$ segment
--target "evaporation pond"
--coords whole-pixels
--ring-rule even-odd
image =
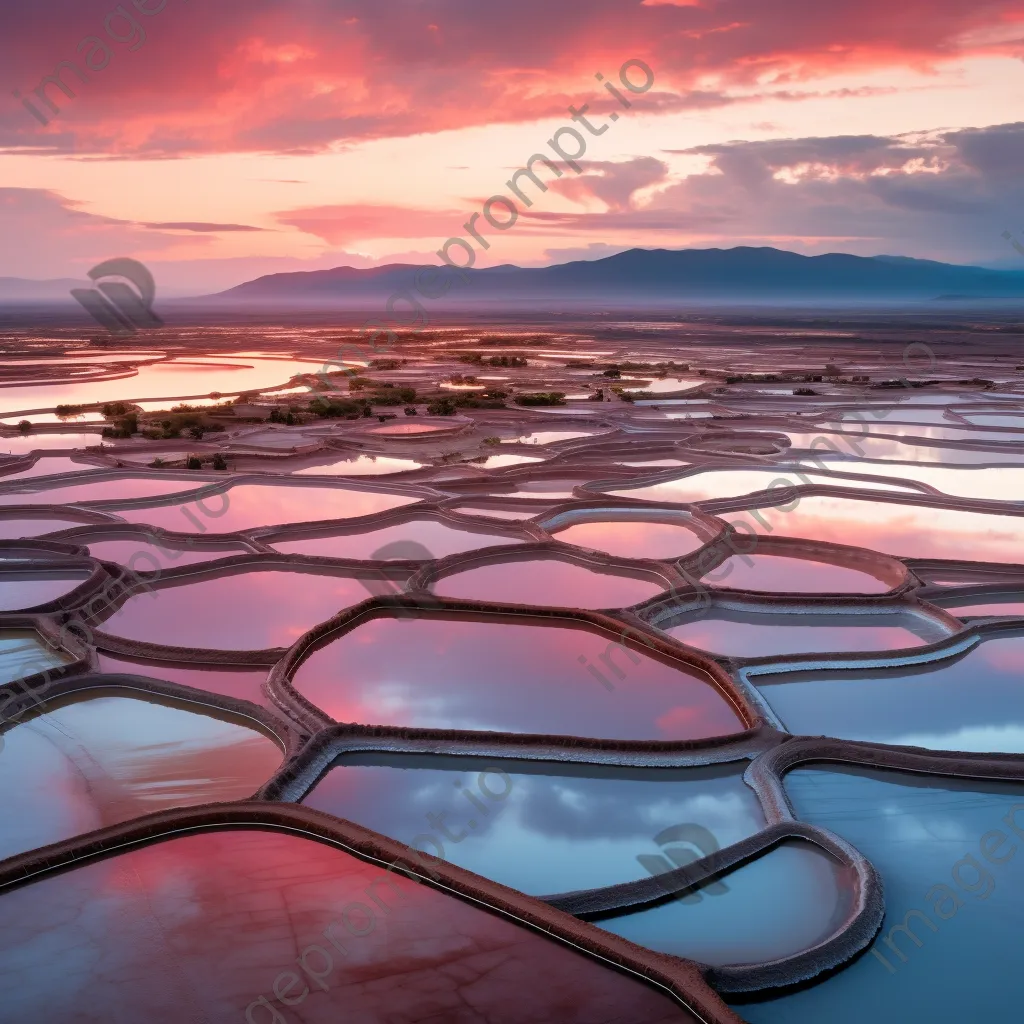
[[[523,538],[477,529],[472,530],[429,519],[413,520],[365,533],[324,535],[295,539],[283,539],[272,541],[272,548],[284,553],[370,560],[413,559],[437,559],[450,555],[494,546],[522,543]]]
[[[11,611],[31,608],[55,601],[80,585],[89,578],[89,570],[69,571],[8,571],[0,572],[0,611]]]
[[[43,518],[32,517],[23,519],[7,518],[0,518],[0,539],[4,540],[37,537],[47,534],[82,526],[82,520]]]
[[[370,597],[373,592],[361,581],[350,577],[281,570],[243,572],[186,582],[163,583],[159,586],[133,595],[99,627],[105,632],[126,639],[177,647],[234,650],[252,650],[290,646],[313,626]]]
[[[703,577],[703,582],[721,587],[758,591],[792,593],[846,593],[861,594],[884,593],[897,584],[897,579],[887,582],[858,569],[810,559],[761,554],[734,555]]]
[[[757,516],[751,511],[722,513],[721,517],[746,531],[858,546],[904,557],[1006,562],[1019,563],[1024,546],[1024,517],[971,512],[903,503],[823,496],[807,496],[790,512],[778,507],[762,507]]]
[[[319,460],[294,471],[294,475],[381,475],[409,471],[422,468],[423,464],[410,459],[405,459],[383,456],[362,455],[345,457],[334,455]]]
[[[337,721],[425,728],[467,729],[631,739],[680,739],[729,734],[744,728],[732,706],[705,673],[682,662],[656,660],[628,638],[624,649],[616,646],[618,638],[569,625],[527,624],[521,620],[379,617],[366,620],[314,652],[296,671],[295,688]]]
[[[673,638],[691,646],[718,654],[739,657],[757,657],[826,652],[882,651],[914,647],[937,641],[948,634],[931,620],[909,612],[860,614],[764,613],[715,607],[712,612],[692,621],[664,628]]]
[[[199,705],[176,706],[111,694],[120,691],[91,691],[72,701],[65,700],[20,721],[5,733],[0,772],[5,799],[0,815],[0,856],[7,857],[79,834],[171,807],[244,799],[256,792],[278,768],[284,755],[275,742],[251,728],[202,713]]]
[[[96,540],[81,535],[74,537],[74,543],[85,543],[91,555],[95,558],[118,563],[137,573],[161,572],[178,566],[197,563],[251,553],[249,549],[239,544],[215,548],[203,546],[180,546],[155,541],[151,542],[131,534],[124,539],[100,539]]]
[[[668,995],[573,948],[476,903],[464,901],[322,843],[293,835],[249,829],[203,833],[170,839],[54,875],[0,895],[0,994],[8,1020],[41,1022],[83,1021],[83,1006],[93,1020],[166,1024],[183,1021],[232,1022],[265,1022],[410,1021],[428,1012],[435,1021],[619,1024],[694,1024],[696,1019]],[[264,1008],[276,1009],[275,987],[289,998],[309,990],[308,1004],[272,1018]],[[300,979],[296,957],[304,953],[326,988],[309,989]]]
[[[39,634],[33,630],[6,629],[0,632],[0,684],[22,680],[34,674],[69,664],[71,660],[63,651],[56,650],[47,645]]]
[[[792,469],[781,467],[771,470],[727,470],[705,471],[678,479],[636,488],[608,491],[612,496],[658,502],[684,503],[739,496],[785,486],[797,487],[806,484],[874,490],[918,490],[894,481],[890,484],[834,477],[823,473],[803,472],[801,480]]]
[[[863,1024],[901,1024],[909,1020],[945,1023],[1019,1019],[1015,979],[1019,969],[1019,931],[1024,912],[1024,856],[1020,851],[1024,813],[1011,811],[1024,805],[1024,786],[835,767],[828,771],[802,768],[787,775],[786,787],[798,818],[836,832],[866,856],[881,874],[887,915],[868,952],[819,983],[781,997],[736,1007],[744,1019],[756,1024]]]
[[[605,518],[599,521],[576,521],[571,514],[561,517],[548,527],[556,540],[622,558],[641,559],[668,559],[681,557],[701,547],[706,541],[692,529],[685,518],[672,522],[661,522],[645,519],[640,515]],[[561,522],[571,524],[560,529]]]
[[[1024,636],[989,639],[962,655],[938,660],[925,665],[880,669],[810,671],[780,675],[754,675],[751,679],[789,730],[795,734],[826,735],[845,739],[963,751],[1024,753],[1024,689],[1021,684],[1021,671],[1024,664]]]
[[[763,816],[753,791],[742,782],[742,765],[676,768],[632,768],[413,755],[343,754],[303,801],[307,805],[360,824],[411,845],[417,833],[438,832],[431,822],[440,819],[454,839],[442,839],[447,861],[535,896],[618,884],[677,867],[660,855],[656,837],[682,822],[704,829],[721,846],[730,845],[764,828]]]
[[[19,410],[54,407],[59,404],[77,405],[109,402],[198,396],[216,391],[228,394],[257,390],[285,383],[296,374],[317,372],[321,365],[313,361],[289,359],[261,359],[247,363],[229,357],[212,356],[207,359],[171,359],[140,366],[137,373],[130,377],[120,376],[105,380],[83,381],[66,380],[40,385],[3,388],[0,416]]]
[[[852,905],[853,872],[817,846],[798,840],[787,840],[767,853],[708,884],[657,905],[593,921],[595,925],[655,951],[688,958],[716,966],[768,961],[794,955],[830,937],[842,925]]]
[[[0,493],[0,505],[32,504],[37,505],[54,505],[101,501],[124,501],[192,491],[209,482],[184,478],[138,478],[126,477],[40,490]]]
[[[473,600],[592,609],[628,607],[642,602],[662,592],[662,586],[656,582],[613,573],[598,567],[594,570],[553,558],[535,558],[527,560],[511,561],[477,566],[442,578],[432,585],[434,592],[441,596]]]
[[[140,509],[118,510],[117,515],[130,522],[147,524],[180,532],[203,532],[191,520],[197,520],[206,531],[224,533],[264,526],[358,517],[413,503],[419,499],[410,496],[342,488],[269,483],[265,484],[241,484],[190,505],[165,505]]]

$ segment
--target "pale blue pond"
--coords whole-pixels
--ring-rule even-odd
[[[988,639],[965,654],[926,665],[887,669],[810,671],[777,676],[753,676],[753,681],[788,730],[800,734],[833,736],[846,739],[964,751],[1024,753],[1024,635]]]
[[[894,772],[872,772],[851,769],[798,770],[788,776],[786,786],[799,818],[832,830],[854,844],[879,869],[885,889],[886,918],[871,950],[823,982],[775,999],[734,1007],[750,1024],[904,1024],[909,1021],[949,1024],[1020,1020],[1015,978],[1019,967],[1019,935],[1024,913],[1024,856],[1019,850],[1024,834],[1024,785],[929,778]]]
[[[673,898],[648,908],[593,922],[600,927],[653,950],[718,966],[755,963],[792,956],[830,937],[842,924],[852,904],[853,872],[820,848],[802,840],[786,840],[766,854],[679,898]]]
[[[361,824],[472,871],[536,896],[626,882],[677,867],[664,857],[657,838],[677,825],[698,825],[712,836],[710,853],[763,829],[765,821],[754,793],[742,781],[743,764],[679,768],[631,768],[420,755],[364,753],[341,756],[303,802],[310,806]]]

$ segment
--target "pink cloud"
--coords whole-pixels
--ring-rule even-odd
[[[129,43],[111,43],[112,56],[106,69],[64,75],[75,96],[69,98],[52,86],[45,91],[61,112],[45,129],[13,98],[0,116],[0,146],[47,147],[62,151],[165,156],[231,151],[316,152],[340,142],[565,116],[568,104],[606,99],[592,76],[598,70],[613,78],[625,58],[646,60],[656,72],[656,87],[644,98],[648,109],[668,111],[730,103],[729,88],[802,83],[824,74],[879,68],[928,68],[943,60],[980,53],[1014,55],[1018,46],[1003,32],[1024,21],[1024,0],[904,0],[838,0],[809,7],[804,0],[707,0],[701,3],[643,3],[632,0],[524,0],[514,5],[468,5],[452,0],[434,0],[412,9],[396,0],[350,0],[343,8],[323,3],[284,5],[267,0],[201,5],[171,0],[158,16],[139,18],[147,39],[135,52]],[[69,0],[40,0],[7,10],[0,52],[9,82],[29,98],[61,60],[84,60],[78,43],[102,31],[104,10]],[[709,74],[718,77],[724,91],[708,91],[699,84]]]
[[[321,238],[333,245],[347,245],[353,242],[382,238],[426,238],[442,240],[458,228],[467,215],[458,211],[434,211],[386,205],[353,204],[312,207],[280,212],[275,215],[280,222]]]

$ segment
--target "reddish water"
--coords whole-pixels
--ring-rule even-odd
[[[755,554],[750,556],[734,556],[703,577],[703,583],[731,588],[792,593],[882,593],[891,589],[891,585],[864,572],[854,569],[823,562],[772,555]]]
[[[316,652],[299,667],[294,683],[300,692],[338,721],[434,728],[477,729],[627,739],[683,739],[732,733],[743,728],[735,712],[706,676],[693,668],[665,663],[629,649],[616,649],[616,639],[565,624],[533,626],[520,621],[381,617],[367,621]],[[606,682],[591,673],[592,667]]]
[[[431,588],[440,595],[466,599],[526,604],[594,609],[628,607],[646,600],[661,592],[663,588],[656,582],[596,571],[552,558],[536,558],[531,560],[506,562],[472,568],[438,580]]]
[[[554,538],[559,541],[602,552],[618,557],[664,559],[678,558],[699,548],[705,542],[682,521],[675,524],[647,521],[637,516],[618,520],[610,519],[592,522],[580,522],[553,533]]]
[[[250,650],[289,646],[312,626],[371,596],[371,592],[360,581],[347,577],[283,571],[254,571],[144,591],[129,598],[122,608],[100,626],[102,630],[123,638],[176,646],[232,650]]]
[[[45,1022],[94,1020],[178,1024],[183,1021],[236,1022],[307,1024],[427,1020],[530,1024],[683,1024],[695,1018],[658,990],[510,920],[308,839],[256,831],[191,835],[92,864],[0,896],[0,998],[9,1019]],[[55,978],[56,956],[64,963]]]

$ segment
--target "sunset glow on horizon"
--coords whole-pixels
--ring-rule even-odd
[[[19,243],[5,248],[0,275],[32,279],[81,278],[92,265],[115,254],[145,261],[168,294],[214,292],[267,273],[401,262],[438,263],[437,250],[535,153],[584,106],[595,129],[576,170],[544,175],[549,187],[480,257],[477,265],[538,265],[605,256],[632,247],[774,246],[803,253],[893,254],[1001,267],[1020,262],[1001,232],[1021,229],[1018,163],[1024,154],[1024,0],[911,0],[899,5],[863,0],[813,5],[794,0],[583,0],[482,7],[457,0],[389,2],[136,0],[123,4],[45,0],[4,11],[3,55],[8,98],[0,112],[0,226]],[[655,83],[625,110],[605,88],[631,59],[651,67]]]

